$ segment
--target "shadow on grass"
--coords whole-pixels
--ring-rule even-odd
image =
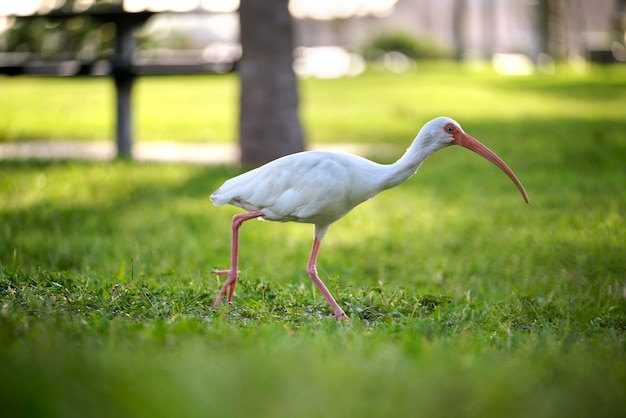
[[[623,96],[626,86],[626,80],[622,75],[612,71],[610,67],[597,67],[595,70],[597,77],[591,78],[582,78],[574,76],[558,78],[553,77],[541,76],[526,78],[511,78],[501,79],[490,85],[496,88],[510,90],[511,92],[528,91],[532,91],[551,96],[583,100],[591,105],[595,102],[600,102],[609,99],[615,99]]]
[[[2,264],[9,266],[16,264],[28,268],[44,267],[54,270],[76,270],[110,268],[124,260],[129,261],[136,255],[138,246],[152,254],[155,262],[160,257],[157,253],[181,250],[177,244],[183,239],[194,240],[193,234],[203,234],[203,228],[212,226],[201,219],[211,216],[209,195],[227,177],[236,173],[232,168],[165,165],[146,165],[131,163],[98,163],[15,161],[0,163],[0,170],[6,174],[1,190],[6,206],[1,216],[3,225],[0,249]],[[147,250],[154,243],[154,251]]]

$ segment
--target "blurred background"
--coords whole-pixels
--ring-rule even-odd
[[[293,19],[293,44],[295,48],[295,70],[300,76],[334,77],[362,72],[367,62],[383,66],[392,72],[407,71],[415,60],[438,58],[489,61],[502,73],[528,73],[536,66],[543,72],[553,71],[554,61],[566,60],[579,67],[588,61],[625,62],[626,58],[624,35],[626,4],[625,0],[456,0],[435,1],[425,0],[322,0],[316,1],[290,0],[288,6]],[[40,66],[39,72],[60,72],[68,75],[80,71],[101,75],[110,71],[108,58],[113,54],[116,26],[112,19],[98,19],[94,11],[116,7],[129,14],[146,13],[145,18],[136,27],[137,46],[133,56],[134,65],[146,67],[145,72],[220,72],[232,70],[240,57],[238,8],[240,0],[25,0],[21,1],[1,0],[0,5],[0,63],[7,72],[20,73],[19,66],[32,61],[56,61],[56,68]],[[64,14],[64,18],[52,21],[31,16]]]
[[[240,147],[240,162],[254,166],[306,148],[298,107],[303,88],[298,88],[295,78],[328,79],[357,76],[368,69],[393,74],[413,74],[431,62],[454,62],[506,76],[554,74],[559,66],[583,75],[592,63],[613,64],[626,62],[625,32],[626,0],[453,0],[439,1],[417,0],[279,0],[248,1],[230,0],[0,0],[0,75],[81,76],[84,87],[79,93],[92,101],[79,106],[76,95],[61,104],[60,99],[79,84],[30,83],[8,89],[8,77],[3,79],[5,95],[0,104],[6,120],[0,120],[0,140],[71,138],[109,139],[114,135],[118,157],[133,157],[134,124],[132,94],[137,76],[235,73],[240,90],[223,80],[221,86],[192,87],[188,78],[171,87],[177,91],[206,92],[196,102],[186,97],[184,107],[152,109],[152,101],[143,99],[144,116],[139,115],[139,139],[182,139],[186,133],[200,141],[236,141]],[[97,84],[85,85],[85,80],[110,75],[114,81],[114,121],[104,124]],[[145,88],[160,96],[157,103],[182,100],[181,94],[165,98],[165,79],[158,79],[159,90]],[[24,103],[25,97],[33,95],[59,101],[55,104]],[[50,108],[60,113],[47,124],[41,121]],[[189,159],[210,153],[204,150],[192,149]],[[224,113],[223,105],[235,105],[235,110]],[[219,96],[219,89],[228,86],[227,96]],[[198,125],[192,123],[191,113],[198,113]],[[343,115],[355,106],[353,100],[348,108],[342,108]],[[85,109],[93,110],[93,124]],[[212,115],[212,120],[202,119],[199,114]],[[67,130],[59,130],[59,116]],[[157,153],[171,154],[170,146]],[[239,102],[229,96],[239,92]],[[72,116],[82,122],[71,125]],[[457,76],[460,66],[449,74]],[[36,113],[32,106],[43,107]]]

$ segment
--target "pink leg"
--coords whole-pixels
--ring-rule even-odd
[[[312,280],[332,307],[334,313],[333,317],[337,320],[344,320],[349,321],[349,318],[335,300],[319,277],[317,272],[316,265],[317,258],[319,251],[321,240],[317,238],[315,238],[309,260],[307,266],[307,272]]]
[[[232,222],[232,235],[231,258],[230,270],[219,270],[212,272],[217,275],[228,275],[227,279],[224,284],[215,301],[213,306],[218,306],[224,294],[228,291],[227,301],[230,305],[238,278],[238,242],[239,230],[243,222],[244,222],[250,219],[257,218],[264,214],[260,211],[254,211],[252,212],[235,215]]]

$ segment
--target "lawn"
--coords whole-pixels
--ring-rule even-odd
[[[1,161],[0,172],[0,404],[6,417],[299,417],[398,416],[479,417],[624,417],[626,411],[626,67],[597,67],[582,75],[560,68],[556,75],[509,78],[461,67],[422,65],[415,73],[396,76],[373,72],[351,79],[301,81],[302,115],[310,143],[354,142],[388,145],[397,157],[426,119],[443,114],[454,117],[474,136],[499,154],[517,173],[531,197],[527,206],[512,183],[498,169],[464,149],[446,149],[429,159],[414,178],[364,204],[333,226],[323,244],[318,265],[321,276],[353,321],[339,325],[304,270],[312,238],[312,226],[250,221],[241,230],[240,281],[232,306],[210,307],[223,279],[211,276],[212,269],[228,267],[232,207],[213,208],[207,196],[226,179],[240,172],[237,167],[117,162]],[[110,83],[103,79],[0,78],[0,137],[6,141],[66,138],[89,140],[110,138]],[[139,140],[232,141],[235,134],[237,84],[232,74],[213,77],[160,77],[140,79],[136,90]],[[371,157],[389,161],[388,150]]]

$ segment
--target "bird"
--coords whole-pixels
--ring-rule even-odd
[[[431,120],[424,125],[406,151],[394,164],[380,164],[359,156],[341,152],[317,151],[305,151],[284,156],[228,180],[209,197],[215,206],[229,204],[245,210],[232,218],[232,232],[230,268],[222,270],[214,270],[214,274],[227,276],[225,281],[213,305],[218,307],[225,294],[230,305],[238,279],[239,229],[245,221],[257,218],[268,221],[308,223],[314,225],[314,235],[313,244],[306,267],[307,274],[328,302],[333,311],[333,317],[339,321],[349,319],[320,278],[316,266],[321,243],[333,223],[349,213],[352,209],[383,191],[399,185],[413,176],[430,155],[451,145],[456,145],[466,148],[483,157],[501,169],[516,185],[525,202],[529,202],[528,194],[515,174],[499,156],[464,131],[455,120],[442,116]]]

